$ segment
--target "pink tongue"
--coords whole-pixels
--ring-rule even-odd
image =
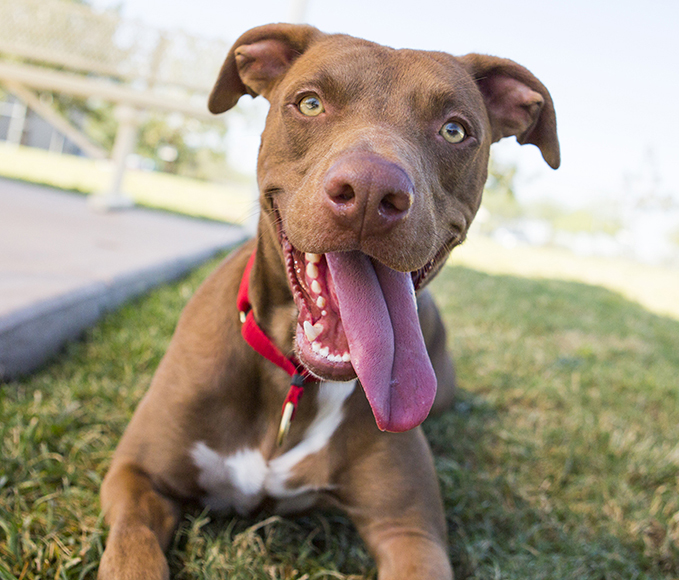
[[[338,300],[340,313],[348,342],[352,363],[374,413],[377,425],[382,430],[397,432],[406,431],[420,424],[428,415],[436,393],[436,379],[425,346],[416,310],[414,291],[410,274],[398,272],[378,263],[374,265],[368,256],[360,252],[326,253],[327,261]]]

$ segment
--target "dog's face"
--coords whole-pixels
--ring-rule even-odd
[[[473,82],[453,57],[410,51],[397,51],[367,42],[359,44],[346,36],[328,36],[313,44],[292,66],[270,94],[271,108],[263,136],[258,175],[265,206],[277,210],[289,242],[301,251],[317,253],[358,250],[397,271],[413,272],[441,263],[450,249],[462,240],[477,210],[486,176],[491,135],[483,101]],[[372,214],[368,207],[358,219],[346,215],[350,211],[332,198],[332,179],[352,179],[345,173],[367,174],[369,179],[387,181],[386,187],[395,190],[394,201],[384,201],[383,213],[400,214],[392,223]],[[350,202],[371,204],[370,193],[365,200],[345,199],[345,207]]]
[[[511,61],[476,55],[457,58],[444,53],[392,49],[343,35],[326,35],[309,26],[273,25],[251,30],[238,40],[227,58],[209,104],[214,113],[231,108],[243,93],[265,95],[271,105],[261,143],[258,171],[262,208],[261,234],[276,238],[298,312],[296,348],[300,361],[321,378],[340,380],[360,377],[381,428],[400,430],[414,426],[426,416],[435,391],[435,378],[423,358],[421,341],[412,294],[438,272],[452,248],[463,241],[479,206],[486,177],[490,143],[514,134],[521,143],[535,143],[553,168],[560,164],[555,117],[549,93],[531,73]],[[393,393],[406,383],[425,384],[417,393],[404,391],[401,402]]]

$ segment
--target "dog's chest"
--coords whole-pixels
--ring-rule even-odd
[[[344,403],[355,389],[356,381],[345,383],[326,382],[319,385],[317,399],[317,414],[306,430],[302,439],[294,448],[268,461],[258,448],[243,448],[230,455],[223,455],[202,442],[196,442],[191,451],[191,456],[199,472],[198,483],[205,492],[202,503],[211,508],[223,511],[234,511],[243,515],[250,513],[267,498],[276,499],[276,512],[289,512],[307,509],[315,503],[319,493],[329,487],[310,483],[290,487],[290,481],[295,477],[295,468],[305,459],[319,452],[326,446],[344,418]]]

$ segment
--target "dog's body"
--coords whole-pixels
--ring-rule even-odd
[[[273,25],[251,30],[236,42],[225,63],[210,100],[210,109],[217,114],[233,106],[242,94],[263,95],[272,103],[260,151],[258,171],[262,208],[257,240],[234,252],[200,288],[182,315],[170,347],[119,446],[103,486],[102,501],[111,530],[100,570],[100,578],[168,578],[164,553],[185,503],[194,502],[243,514],[266,508],[285,513],[325,505],[341,507],[349,514],[377,562],[380,580],[451,578],[444,517],[431,455],[419,425],[433,407],[439,411],[452,401],[455,377],[439,315],[427,292],[420,292],[418,313],[412,299],[442,265],[453,246],[462,241],[480,203],[491,142],[510,135],[539,147],[551,167],[560,164],[554,110],[547,90],[528,71],[510,61],[476,55],[458,58],[442,53],[398,51],[346,36],[323,34],[309,26]],[[241,336],[242,316],[236,305],[246,264],[254,251],[254,263],[246,276],[251,317],[277,348],[310,373],[284,445],[276,446],[282,406],[291,383],[289,374],[256,352]]]

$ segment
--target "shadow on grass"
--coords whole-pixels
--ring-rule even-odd
[[[509,436],[502,431],[500,415],[482,398],[461,391],[455,410],[426,424],[425,429],[433,450],[449,528],[450,553],[457,578],[521,578],[542,579],[565,578],[641,578],[655,566],[643,556],[643,547],[603,532],[577,528],[578,524],[568,520],[567,508],[556,511],[531,493],[530,482],[520,482],[509,465],[504,468],[492,450]]]
[[[670,578],[679,575],[679,388],[679,323],[651,314],[611,292],[579,284],[487,275],[463,268],[446,268],[432,286],[449,330],[449,344],[455,356],[461,388],[454,409],[425,423],[442,489],[449,528],[451,557],[458,578],[549,579],[561,578],[598,579]],[[81,342],[70,346],[61,359],[27,380],[3,385],[0,402],[0,578],[94,578],[106,533],[99,514],[98,489],[116,444],[168,344],[182,305],[216,263],[212,263],[180,282],[161,289],[107,317]],[[346,516],[316,512],[297,518],[220,518],[201,512],[185,517],[169,555],[175,578],[322,578],[375,577],[374,566]]]
[[[360,578],[375,579],[376,575],[373,562],[350,520],[339,512],[312,511],[305,515],[286,517],[267,515],[255,518],[217,516],[206,512],[190,514],[182,521],[169,555],[170,565],[174,578],[218,578],[240,580],[280,578],[331,578],[347,579]]]

